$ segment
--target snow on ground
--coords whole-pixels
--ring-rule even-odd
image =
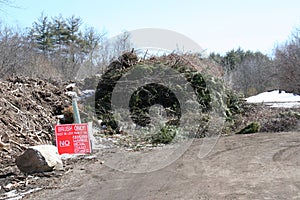
[[[260,93],[260,94],[246,98],[246,101],[250,103],[264,103],[272,107],[282,107],[289,108],[296,107],[300,107],[300,96],[292,93],[288,93],[282,90],[280,94],[278,89],[273,91]]]

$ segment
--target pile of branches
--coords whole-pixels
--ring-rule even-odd
[[[238,131],[245,127],[249,124],[254,122],[260,125],[259,132],[280,132],[299,131],[300,127],[299,125],[300,115],[300,108],[296,107],[292,108],[276,107],[271,107],[267,105],[263,104],[249,103],[245,103],[242,107],[242,111],[239,116],[238,114],[232,128],[234,131]]]
[[[198,102],[201,113],[206,113],[214,109],[224,118],[231,118],[239,109],[241,102],[235,94],[227,89],[220,78],[222,75],[222,69],[218,66],[206,59],[203,59],[196,55],[180,55],[174,54],[158,57],[152,57],[146,60],[140,59],[132,52],[123,54],[119,59],[113,62],[107,67],[107,71],[103,74],[99,82],[95,95],[95,107],[96,113],[106,127],[113,133],[120,133],[118,124],[114,118],[111,105],[112,101],[112,92],[116,96],[120,97],[119,101],[123,101],[123,91],[116,91],[115,87],[122,77],[133,68],[138,69],[144,73],[147,72],[151,73],[159,68],[163,69],[168,68],[173,70],[184,76],[187,81],[192,86]],[[136,125],[143,127],[150,123],[149,114],[149,108],[154,105],[158,104],[163,106],[171,120],[167,122],[167,125],[177,126],[181,116],[180,107],[175,96],[167,89],[158,84],[148,84],[137,89],[131,96],[129,104],[130,116]],[[185,86],[178,85],[179,87],[184,88]],[[180,102],[183,104],[189,103],[187,102]],[[163,70],[160,74],[164,74]],[[167,94],[167,98],[163,97]]]
[[[7,174],[11,174],[15,165],[15,158],[23,152],[29,146],[41,144],[53,144],[55,139],[54,130],[54,126],[56,122],[56,116],[61,114],[64,107],[71,104],[71,99],[66,95],[62,85],[55,83],[50,83],[43,80],[18,76],[14,76],[0,82],[0,91],[1,95],[0,100],[0,177],[3,177]]]

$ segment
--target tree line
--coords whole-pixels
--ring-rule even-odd
[[[0,25],[0,78],[4,78],[13,74],[19,74],[36,77],[62,79],[66,80],[84,78],[104,71],[105,67],[110,63],[112,59],[118,56],[125,51],[131,50],[130,34],[125,32],[114,40],[108,40],[105,33],[99,33],[95,28],[85,26],[81,18],[74,16],[64,18],[63,16],[51,17],[42,14],[31,26],[25,29],[21,29]],[[300,83],[297,81],[300,76],[300,30],[296,29],[292,33],[290,38],[285,43],[275,47],[273,55],[271,57],[259,52],[246,51],[240,48],[231,50],[223,55],[216,53],[211,53],[207,58],[222,66],[224,73],[223,78],[228,85],[239,93],[249,96],[262,92],[275,89],[279,89],[300,94]]]
[[[32,25],[24,30],[20,30],[12,27],[7,27],[0,24],[0,78],[8,76],[12,74],[24,74],[30,76],[37,76],[45,78],[72,79],[87,77],[100,71],[116,56],[122,52],[131,49],[129,33],[125,32],[113,41],[108,40],[105,33],[99,33],[94,27],[84,27],[81,18],[74,16],[66,18],[61,16],[50,18],[42,14]]]
[[[278,87],[277,80],[277,75],[275,72],[275,67],[271,58],[259,52],[245,51],[240,48],[235,50],[228,51],[223,57],[219,54],[211,53],[208,57],[222,66],[224,73],[223,79],[230,87],[239,93],[249,96],[253,95],[269,90],[275,89]]]
[[[213,53],[209,54],[209,58],[218,63],[223,67],[224,73],[224,80],[229,86],[238,92],[247,96],[254,95],[263,92],[276,89],[298,94],[300,94],[300,85],[299,81],[300,75],[300,29],[295,29],[292,33],[290,38],[284,43],[276,46],[273,54],[271,57],[258,52],[245,51],[240,48],[229,51],[224,55]]]

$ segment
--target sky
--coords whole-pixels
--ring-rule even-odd
[[[214,52],[223,54],[232,49],[236,49],[240,47],[245,50],[258,51],[266,54],[271,55],[276,45],[280,45],[288,39],[293,31],[298,27],[300,28],[300,0],[247,0],[187,0],[183,1],[167,0],[153,0],[149,1],[137,0],[119,1],[113,0],[23,0],[12,0],[14,6],[1,6],[0,11],[0,19],[4,25],[17,26],[21,28],[30,27],[41,16],[41,12],[50,17],[55,17],[61,15],[66,18],[74,15],[80,17],[86,26],[92,26],[102,33],[103,32],[107,33],[107,38],[120,34],[125,31],[130,31],[145,28],[166,29],[184,35],[202,47],[207,53]]]

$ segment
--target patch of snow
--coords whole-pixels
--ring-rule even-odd
[[[77,93],[72,91],[68,91],[66,92],[65,93],[65,94],[71,97],[77,97]]]
[[[95,95],[95,90],[84,90],[80,92],[82,93],[79,98],[81,100],[82,100],[92,96]]]
[[[74,159],[79,157],[82,155],[78,154],[70,154],[64,153],[66,154],[61,154],[60,157],[62,160]]]
[[[65,118],[64,117],[64,115],[56,115],[56,118],[61,119]]]
[[[70,88],[74,88],[76,85],[76,83],[72,83],[66,86],[66,89]]]
[[[281,103],[267,103],[267,105],[271,106],[269,107],[280,108],[295,108],[300,107],[300,102],[283,102]]]
[[[7,200],[17,200],[21,199],[26,195],[40,190],[43,188],[34,188],[36,189],[31,189],[27,191],[23,192],[17,192],[16,190],[12,190],[6,193],[5,194]]]
[[[81,92],[85,95],[93,95],[95,92],[95,90],[94,90],[88,89],[90,90],[84,90]]]
[[[280,94],[278,89],[273,91],[269,92],[264,92],[257,95],[246,98],[246,101],[250,103],[265,103],[270,106],[273,107],[282,107],[289,108],[296,107],[300,107],[300,96],[292,93],[288,93],[282,90]]]

